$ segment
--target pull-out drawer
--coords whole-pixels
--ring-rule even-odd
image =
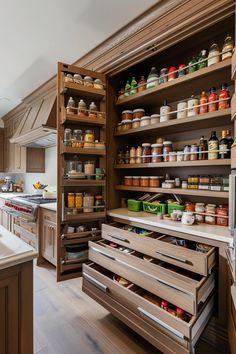
[[[236,282],[236,251],[235,247],[232,247],[230,246],[226,248],[225,253],[226,251],[226,256],[228,263],[230,271],[231,276],[234,283]]]
[[[36,236],[36,235],[28,231],[27,231],[23,228],[22,227],[15,224],[13,224],[13,233],[17,236],[21,238],[22,240],[30,245],[35,248],[37,247]]]
[[[192,314],[197,314],[201,307],[208,297],[214,288],[215,284],[214,277],[214,273],[207,277],[185,271],[177,267],[171,266],[172,269],[168,269],[168,264],[164,264],[164,262],[153,259],[149,261],[143,259],[142,255],[134,251],[131,253],[127,253],[118,249],[115,249],[109,246],[109,241],[104,240],[97,243],[89,242],[89,259],[94,262],[125,278],[139,286],[143,287],[147,290],[160,297],[165,299],[188,312]],[[181,271],[187,274],[186,275],[180,274]]]
[[[102,237],[106,239],[150,256],[163,261],[177,266],[202,275],[208,275],[215,264],[215,248],[211,247],[207,253],[197,252],[196,249],[196,243],[191,241],[186,241],[190,248],[183,247],[172,243],[175,241],[180,241],[179,237],[174,237],[153,233],[149,236],[144,236],[121,228],[125,225],[119,224],[112,225],[102,224]]]
[[[212,314],[214,306],[214,301],[213,296],[209,298],[205,305],[197,316],[192,316],[189,322],[187,322],[175,316],[169,312],[161,308],[158,304],[158,298],[133,284],[128,287],[125,287],[113,280],[114,274],[107,270],[93,263],[89,265],[83,264],[83,279],[91,284],[105,294],[119,302],[147,322],[152,324],[164,333],[188,348],[190,342],[194,343],[196,342]]]

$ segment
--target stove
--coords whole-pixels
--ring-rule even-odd
[[[39,205],[43,204],[56,202],[56,199],[51,199],[43,198],[42,195],[28,195],[24,196],[14,197],[8,199],[5,201],[4,210],[12,216],[25,222],[28,222],[35,223],[37,219],[38,209]]]

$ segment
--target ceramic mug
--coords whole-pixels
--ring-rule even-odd
[[[183,212],[182,218],[181,220],[182,224],[187,225],[193,225],[195,220],[195,217],[193,213],[191,212]]]

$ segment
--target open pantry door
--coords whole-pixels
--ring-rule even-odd
[[[58,63],[58,81],[57,138],[57,161],[58,165],[57,180],[57,198],[58,202],[57,219],[57,277],[58,281],[80,276],[82,271],[82,264],[88,261],[88,241],[93,240],[99,240],[101,235],[101,224],[106,216],[106,182],[105,177],[106,169],[106,78],[104,74],[62,63]]]

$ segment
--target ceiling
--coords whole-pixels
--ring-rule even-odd
[[[56,74],[57,66],[57,60],[71,64],[151,6],[156,3],[156,0],[75,0],[44,0],[38,1],[34,0],[8,1],[0,0],[1,5],[0,20],[1,25],[0,38],[1,48],[0,63],[1,69],[0,92],[0,118],[20,103],[22,99],[46,81]]]

